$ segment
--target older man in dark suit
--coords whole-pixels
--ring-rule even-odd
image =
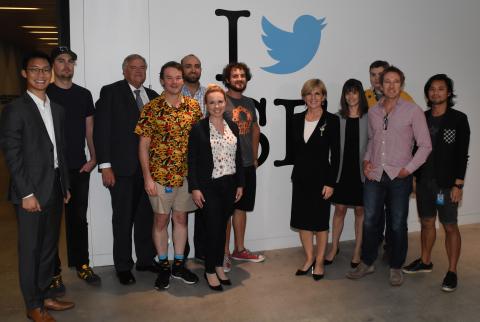
[[[97,160],[102,176],[103,185],[110,190],[112,203],[113,247],[113,257],[119,283],[126,285],[135,283],[135,278],[131,272],[133,266],[131,240],[132,228],[135,224],[134,234],[136,254],[137,258],[136,269],[140,271],[155,271],[153,264],[153,259],[156,253],[153,245],[152,234],[153,212],[145,191],[142,174],[138,158],[138,146],[139,138],[134,132],[143,105],[159,95],[155,91],[143,87],[146,77],[147,63],[143,57],[137,54],[133,54],[126,57],[122,65],[124,79],[103,87],[100,93],[100,97],[96,104],[94,135],[94,141],[97,154]]]
[[[11,176],[9,198],[15,207],[18,225],[18,249],[20,285],[27,310],[27,316],[34,321],[55,321],[47,310],[65,310],[73,307],[74,303],[48,298],[47,289],[52,279],[57,251],[62,204],[70,199],[68,169],[65,158],[64,135],[64,112],[62,107],[49,100],[45,92],[51,77],[51,66],[48,55],[42,53],[33,53],[25,58],[21,73],[27,84],[27,92],[6,106],[0,120],[0,141]]]

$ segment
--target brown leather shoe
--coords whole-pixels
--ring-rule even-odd
[[[43,310],[39,308],[35,308],[27,311],[27,318],[35,322],[56,322],[56,320],[45,310]]]
[[[74,307],[75,305],[73,302],[63,301],[58,300],[54,298],[44,299],[44,307],[49,310],[56,311],[62,311],[70,309]]]

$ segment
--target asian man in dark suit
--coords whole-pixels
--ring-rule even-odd
[[[62,107],[49,100],[46,90],[51,78],[51,65],[47,54],[36,52],[27,56],[24,60],[21,73],[26,80],[27,89],[25,93],[5,107],[0,120],[0,142],[11,177],[9,198],[14,205],[17,216],[18,236],[19,281],[27,310],[27,317],[35,321],[55,321],[47,310],[65,310],[73,307],[75,303],[56,300],[48,296],[47,289],[52,279],[57,251],[61,217],[63,205],[70,199],[68,169],[65,156],[64,135],[64,112]]]
[[[137,258],[136,267],[137,271],[155,271],[153,264],[153,259],[156,253],[152,239],[153,212],[144,188],[143,178],[138,158],[138,146],[139,138],[134,132],[141,110],[146,103],[158,96],[156,92],[143,86],[146,78],[147,63],[143,57],[137,54],[133,54],[126,57],[122,65],[124,79],[105,86],[101,90],[96,106],[94,134],[94,142],[97,153],[97,160],[102,176],[103,185],[109,189],[112,202],[113,248],[113,259],[120,283],[126,285],[135,283],[135,278],[131,272],[133,267],[132,250],[132,229],[135,225],[134,232],[135,249]]]

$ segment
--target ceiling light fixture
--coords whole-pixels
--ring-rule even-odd
[[[53,38],[52,36],[52,38],[42,37],[37,39],[42,40],[58,40],[58,37]]]
[[[54,26],[40,26],[28,25],[24,25],[19,27],[22,27],[20,28],[29,29],[55,29],[58,27]]]
[[[0,7],[0,10],[30,10],[28,11],[37,10],[41,10],[41,8],[31,7]]]
[[[58,34],[58,31],[29,31],[29,33],[34,34]]]

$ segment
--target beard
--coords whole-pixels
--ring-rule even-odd
[[[65,80],[71,80],[73,77],[73,72],[69,73],[62,73],[54,76],[58,79]]]
[[[247,87],[247,83],[240,83],[236,82],[234,83],[229,83],[229,84],[228,88],[237,92],[241,92],[245,91],[246,87]]]
[[[197,83],[199,81],[200,77],[200,74],[199,76],[193,75],[185,75],[184,77],[184,81],[188,83]]]

